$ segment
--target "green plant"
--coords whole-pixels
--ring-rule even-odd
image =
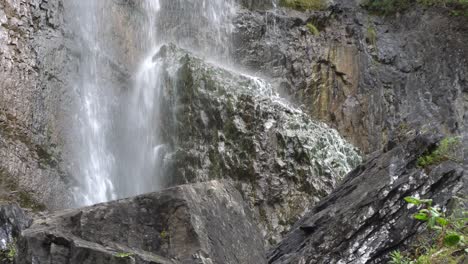
[[[434,150],[426,153],[422,156],[417,159],[417,165],[422,168],[426,168],[429,166],[436,165],[448,160],[452,160],[458,162],[456,155],[457,151],[461,144],[461,140],[457,137],[447,137],[440,142],[438,147]]]
[[[16,242],[15,240],[11,242],[6,244],[6,248],[4,249],[0,249],[0,263],[14,263],[14,260],[17,254]]]
[[[121,253],[117,253],[114,255],[118,258],[129,258],[134,255],[133,253],[123,252],[119,252]]]
[[[315,36],[320,34],[320,32],[317,28],[316,26],[311,23],[307,23],[306,26],[309,30],[310,33],[314,35],[315,35]]]
[[[369,26],[367,29],[366,37],[366,41],[371,45],[375,47],[377,43],[377,34],[376,30],[373,26]]]
[[[168,236],[167,232],[164,230],[160,233],[160,238],[163,240],[165,240]]]
[[[399,251],[395,251],[390,254],[390,259],[389,264],[416,264],[459,263],[468,252],[467,246],[465,238],[467,234],[468,214],[464,207],[460,214],[452,214],[449,218],[437,207],[432,205],[432,200],[428,199],[421,199],[414,197],[405,197],[404,200],[408,203],[416,206],[420,209],[412,217],[419,221],[425,222],[429,232],[429,241],[415,251],[418,253],[411,255],[407,254],[403,254]]]
[[[411,264],[411,260],[410,260],[399,251],[394,251],[390,253],[390,257],[391,259],[388,264]]]
[[[301,11],[314,10],[322,10],[326,8],[326,5],[324,0],[280,0],[278,5],[285,7]]]

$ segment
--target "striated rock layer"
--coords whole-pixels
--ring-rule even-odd
[[[407,205],[403,198],[407,196],[414,196],[423,198],[432,199],[435,204],[445,208],[450,200],[457,194],[466,196],[468,192],[468,179],[463,170],[462,162],[447,161],[430,168],[422,169],[417,166],[417,159],[426,152],[434,149],[440,137],[426,135],[417,137],[384,153],[372,156],[369,160],[348,174],[344,181],[335,191],[316,206],[303,218],[295,224],[293,229],[280,244],[271,250],[268,255],[269,263],[277,264],[286,263],[315,263],[319,264],[332,263],[386,263],[389,253],[394,250],[403,249],[417,237],[426,227],[411,217],[418,209]]]

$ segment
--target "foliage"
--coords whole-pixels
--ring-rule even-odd
[[[307,23],[306,27],[308,28],[311,34],[315,35],[315,36],[320,34],[320,32],[317,28],[316,26],[311,23]]]
[[[441,141],[438,147],[434,150],[425,154],[419,158],[418,157],[417,165],[422,168],[426,168],[429,166],[440,164],[441,162],[449,160],[458,161],[456,156],[457,150],[460,147],[461,143],[460,139],[457,137],[447,137]]]
[[[404,11],[410,7],[415,4],[420,4],[424,6],[434,6],[447,8],[451,11],[453,15],[461,15],[468,16],[468,0],[364,0],[362,6],[371,12],[376,14],[385,15],[389,15],[400,12]]]
[[[377,43],[377,33],[375,28],[371,26],[370,25],[367,29],[366,38],[367,42],[371,45],[375,47]]]
[[[450,217],[446,217],[445,213],[437,207],[432,205],[432,200],[426,199],[421,199],[414,197],[405,197],[405,202],[418,206],[419,211],[413,215],[413,218],[419,221],[425,222],[428,229],[431,235],[427,244],[417,249],[415,254],[411,255],[406,255],[396,250],[390,254],[390,259],[389,264],[415,264],[460,263],[468,252],[467,244],[465,239],[468,232],[468,213],[464,208],[460,215],[454,214]]]
[[[325,4],[324,0],[280,0],[279,5],[285,7],[301,11],[314,10],[322,10],[326,8],[326,4]]]
[[[134,255],[133,253],[123,252],[119,252],[121,253],[117,253],[114,255],[118,258],[128,258]]]
[[[163,240],[165,240],[168,236],[167,232],[164,230],[160,233],[160,238]]]
[[[9,243],[6,245],[6,249],[1,249],[0,252],[0,262],[3,263],[13,263],[17,253],[16,242],[17,241],[12,241],[14,242]]]

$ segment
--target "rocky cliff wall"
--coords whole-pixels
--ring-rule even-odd
[[[46,204],[51,208],[61,207],[57,200],[65,201],[66,197],[55,199],[65,193],[66,172],[61,160],[61,150],[59,146],[63,144],[63,128],[60,124],[68,113],[62,106],[70,103],[64,95],[71,93],[67,89],[70,79],[67,73],[72,71],[73,66],[67,62],[72,60],[72,55],[67,49],[67,39],[61,25],[63,25],[63,7],[60,1],[18,1],[2,0],[0,4],[0,128],[0,173],[3,183],[3,196],[10,196],[12,191],[21,190],[20,200],[27,206],[36,200]]]
[[[463,131],[464,99],[467,87],[468,47],[465,43],[468,38],[466,18],[452,16],[442,9],[414,7],[403,13],[390,16],[371,15],[355,1],[335,1],[333,5],[323,11],[299,12],[282,8],[266,11],[246,11],[238,15],[236,34],[236,59],[244,66],[273,79],[284,94],[308,111],[311,115],[332,125],[366,153],[382,149],[388,140],[399,141],[409,132],[434,129],[449,134],[457,134]],[[308,24],[314,26],[318,31],[317,35],[310,31]]]

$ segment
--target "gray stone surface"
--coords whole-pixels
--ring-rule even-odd
[[[244,203],[240,194],[230,183],[224,182],[213,181],[209,182],[180,186],[154,193],[80,209],[69,210],[35,219],[33,225],[23,233],[18,244],[19,248],[17,262],[21,264],[57,264],[68,263],[72,264],[97,263],[103,264],[118,263],[203,263],[207,264],[224,263],[243,263],[247,264],[266,263],[263,243],[263,239],[251,217],[249,209]]]
[[[315,263],[319,264],[340,263],[386,263],[389,252],[399,249],[404,250],[425,228],[421,223],[411,217],[418,209],[409,205],[402,199],[407,196],[414,196],[433,200],[434,204],[446,208],[448,201],[458,194],[466,196],[468,187],[461,163],[449,161],[424,169],[417,167],[417,159],[427,151],[434,149],[440,137],[425,135],[416,137],[385,152],[374,155],[365,163],[347,175],[343,183],[330,195],[316,206],[302,219],[295,224],[294,228],[279,245],[268,253],[269,263]]]
[[[359,1],[338,0],[325,11],[300,12],[284,9],[261,11],[245,10],[238,15],[234,39],[235,55],[237,62],[254,71],[272,79],[285,95],[300,105],[315,118],[326,122],[336,128],[344,136],[366,153],[381,150],[388,140],[403,140],[407,131],[435,129],[443,133],[456,134],[464,130],[463,120],[467,89],[468,28],[465,17],[454,17],[437,8],[422,9],[416,6],[401,14],[386,17],[371,15],[359,6]],[[308,22],[316,26],[321,34],[313,35],[307,27]]]
[[[65,46],[66,40],[59,26],[63,24],[62,7],[59,0],[43,1],[15,1],[5,0],[0,2],[0,169],[2,177],[2,182],[14,180],[17,187],[31,194],[32,198],[48,204],[51,209],[62,206],[57,201],[66,201],[66,197],[55,198],[65,193],[65,188],[64,178],[66,174],[61,162],[60,146],[64,140],[59,136],[63,131],[59,124],[67,111],[62,108],[63,95],[67,93],[66,88],[67,79],[65,75],[70,70],[65,62],[71,60]],[[7,192],[12,190],[1,190]]]
[[[255,211],[257,220],[267,240],[271,243],[277,242],[290,226],[302,216],[309,206],[332,191],[345,174],[360,163],[361,158],[354,147],[348,143],[334,130],[322,123],[314,121],[306,114],[292,107],[282,99],[274,95],[272,88],[264,81],[208,63],[172,45],[163,47],[153,59],[161,61],[164,71],[162,79],[164,83],[161,110],[165,119],[163,123],[165,142],[170,142],[166,147],[169,152],[166,156],[168,171],[167,185],[171,186],[191,182],[197,182],[220,178],[234,179],[244,198]]]

